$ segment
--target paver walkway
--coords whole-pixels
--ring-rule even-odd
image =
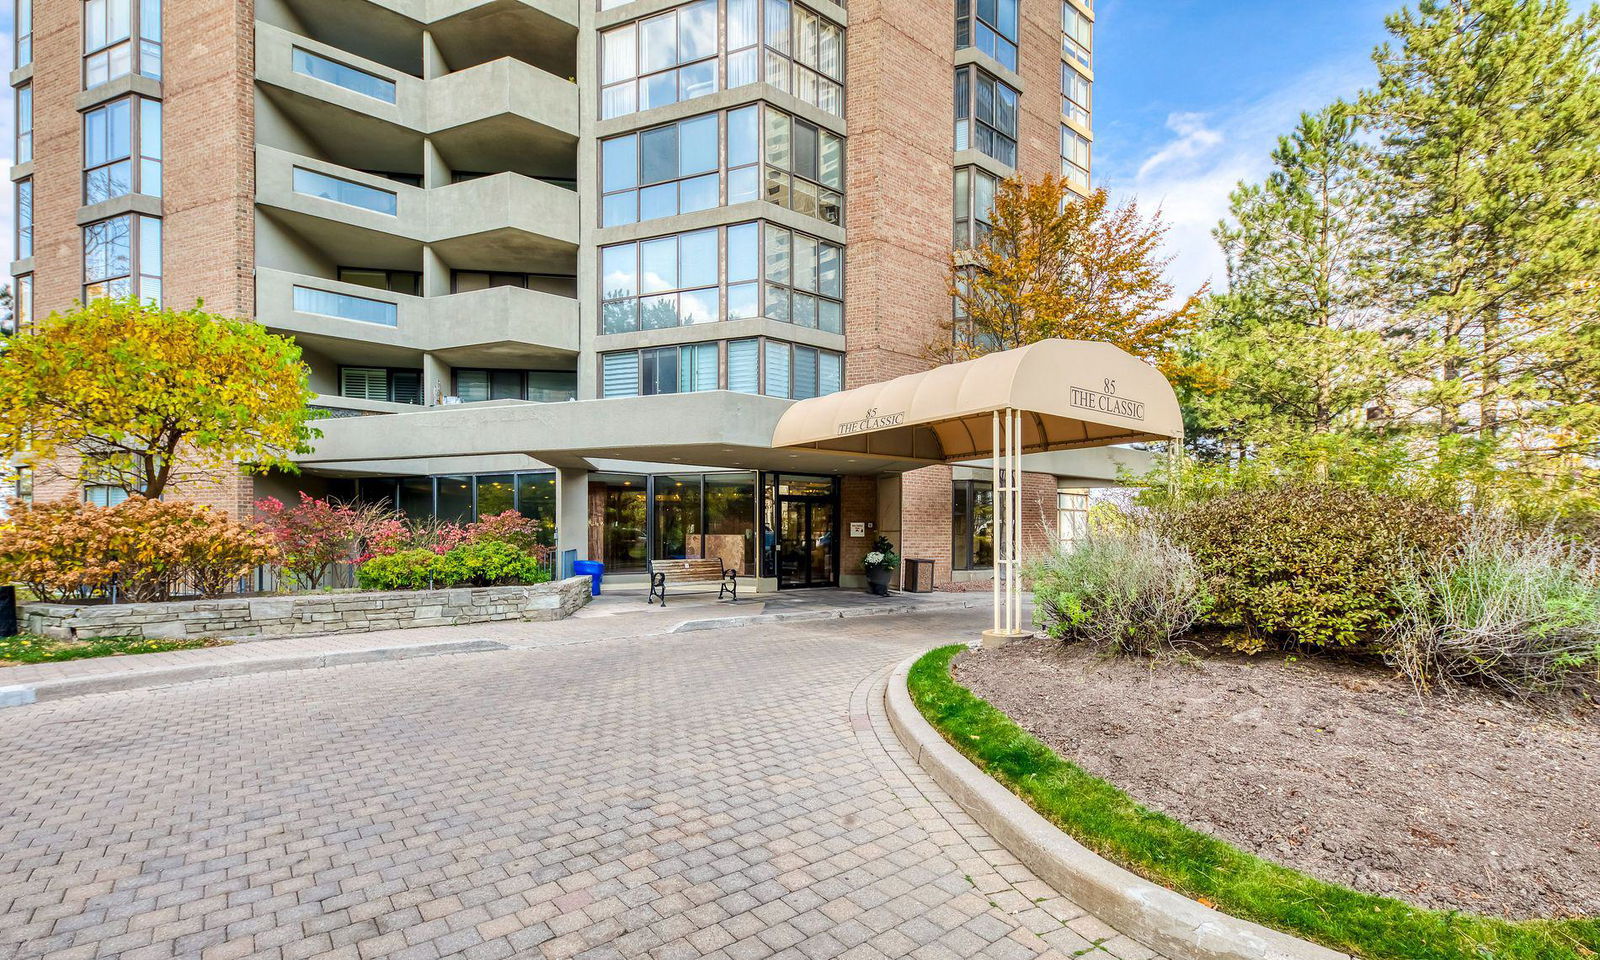
[[[562,624],[514,624],[417,631],[429,639],[494,637],[517,649],[241,677],[70,699],[7,710],[0,731],[0,957],[466,957],[850,960],[1113,956],[1139,960],[1152,955],[1045,887],[959,811],[900,749],[881,713],[887,670],[913,652],[983,628],[986,610],[775,624],[707,632],[650,635],[600,607]]]

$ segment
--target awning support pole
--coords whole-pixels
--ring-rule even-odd
[[[1002,537],[998,534],[1005,528],[1001,525],[1004,512],[1001,504],[1003,487],[1002,477],[1000,411],[996,410],[992,415],[992,429],[993,435],[991,464],[992,468],[992,508],[994,512],[993,522],[992,547],[994,566],[993,584],[992,623],[993,632],[998,634],[1002,627],[1001,605],[1002,573],[1004,569]]]

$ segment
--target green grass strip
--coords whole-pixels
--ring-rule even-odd
[[[0,666],[7,664],[33,664],[112,656],[119,656],[199,648],[220,645],[219,641],[204,639],[165,640],[132,637],[118,638],[99,638],[77,641],[58,640],[27,634],[0,638]]]
[[[1144,877],[1236,917],[1247,919],[1370,960],[1560,960],[1595,957],[1600,950],[1600,918],[1511,921],[1469,913],[1429,910],[1329,883],[1262,859],[1142,806],[1122,791],[1063,758],[953,679],[949,664],[966,647],[953,644],[921,656],[909,673],[909,691],[924,717],[966,757],[1088,848]]]

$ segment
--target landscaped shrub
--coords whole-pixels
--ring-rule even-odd
[[[1399,591],[1402,613],[1386,635],[1384,657],[1422,689],[1453,682],[1482,683],[1516,695],[1600,684],[1600,580],[1589,558],[1553,535],[1523,536],[1491,523],[1478,523],[1457,550],[1426,565],[1419,582]]]
[[[166,600],[176,592],[218,596],[260,564],[273,562],[278,555],[268,534],[257,524],[237,522],[203,505],[133,498],[106,509],[70,499],[32,506],[13,500],[11,518],[0,531],[0,581],[19,581],[41,600],[71,600],[88,591],[108,592],[114,581],[120,599],[131,602]]]
[[[447,520],[435,518],[407,518],[388,512],[380,517],[369,528],[364,541],[365,551],[360,560],[373,556],[382,556],[408,550],[427,550],[440,556],[469,539],[468,528]]]
[[[1206,603],[1199,570],[1189,552],[1147,525],[1129,522],[1095,522],[1084,537],[1068,549],[1054,553],[1030,570],[1036,599],[1035,621],[1057,640],[1083,641],[1108,651],[1149,654],[1170,650],[1176,637],[1191,628]]]
[[[504,541],[486,540],[457,546],[438,558],[436,579],[452,584],[464,584],[480,587],[508,584],[528,584],[546,582],[549,578],[549,573],[537,558]]]
[[[372,557],[364,561],[356,571],[357,584],[364,589],[375,590],[426,589],[432,586],[445,586],[436,579],[442,557],[431,550],[414,548]]]
[[[509,510],[484,518],[467,526],[465,530],[465,542],[472,543],[495,541],[507,543],[543,561],[550,550],[549,546],[541,542],[542,530],[538,521],[525,517],[514,510]]]
[[[338,565],[354,562],[367,540],[387,529],[384,524],[394,518],[391,512],[370,506],[362,506],[315,498],[301,491],[298,504],[289,507],[271,496],[258,501],[255,506],[265,517],[267,525],[282,554],[280,569],[303,587],[314,590],[320,587]]]
[[[1309,484],[1225,495],[1168,516],[1165,529],[1189,549],[1201,569],[1211,601],[1206,620],[1228,631],[1226,643],[1250,653],[1273,643],[1347,649],[1373,649],[1404,610],[1397,592],[1417,577],[1419,568],[1445,554],[1459,539],[1464,523],[1454,511],[1426,502],[1352,488]]]

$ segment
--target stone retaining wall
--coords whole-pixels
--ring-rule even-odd
[[[19,613],[23,630],[51,638],[134,637],[169,639],[204,637],[238,641],[502,621],[546,621],[564,619],[590,600],[590,578],[578,577],[545,584],[481,588],[458,588],[426,591],[348,592],[111,605],[24,604]]]

